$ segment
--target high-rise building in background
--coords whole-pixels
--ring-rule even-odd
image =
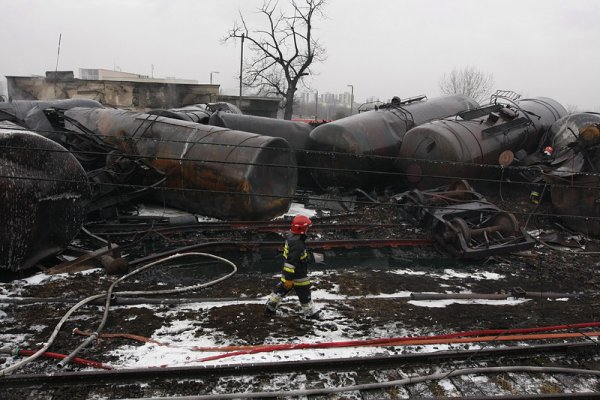
[[[350,106],[351,98],[351,93],[347,92],[336,94],[328,92],[324,93],[318,93],[318,102],[323,105],[331,105]],[[302,104],[315,102],[316,92],[302,92],[296,95],[298,103]]]

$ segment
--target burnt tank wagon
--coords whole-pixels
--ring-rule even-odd
[[[306,169],[307,161],[307,147],[308,139],[313,127],[306,123],[264,117],[230,113],[218,111],[211,115],[208,124],[221,127],[254,133],[266,136],[283,138],[289,143],[295,152],[298,168],[298,185],[302,187],[311,187],[315,186],[314,182]]]
[[[548,133],[548,138],[547,142],[552,146],[555,153],[555,157],[559,157],[561,153],[569,151],[568,147],[570,144],[578,141],[581,131],[591,125],[600,123],[600,114],[596,113],[576,113],[574,114],[570,114],[559,119],[552,125]]]
[[[0,269],[15,271],[25,270],[34,266],[41,260],[65,249],[78,232],[85,218],[91,193],[86,173],[76,158],[63,147],[49,139],[20,127],[10,122],[0,122],[0,215],[2,219],[0,226]]]
[[[536,98],[519,100],[510,104],[496,104],[466,113],[459,117],[430,122],[410,130],[406,134],[396,162],[396,169],[406,175],[406,181],[410,187],[417,187],[421,189],[429,189],[447,184],[457,179],[457,177],[475,179],[483,177],[492,179],[501,177],[501,168],[489,168],[484,165],[498,165],[501,154],[507,150],[515,153],[521,150],[527,154],[537,151],[543,136],[556,121],[567,113],[563,106],[550,98]]]
[[[297,182],[296,160],[293,151],[285,140],[244,132],[123,110],[77,108],[66,112],[65,116],[97,134],[105,136],[105,140],[125,153],[147,157],[152,166],[166,173],[166,190],[160,190],[160,196],[170,205],[190,212],[223,219],[239,219],[244,220],[269,219],[286,212],[290,206]]]
[[[319,126],[310,133],[308,147],[311,152],[307,162],[314,180],[323,189],[333,186],[337,187],[370,189],[376,186],[388,184],[398,180],[385,174],[393,171],[393,158],[397,157],[403,142],[405,133],[414,127],[429,121],[454,115],[460,112],[477,108],[478,104],[471,98],[461,95],[451,95],[427,100],[423,97],[397,103],[393,102],[378,109],[358,114]]]
[[[104,107],[100,103],[94,100],[86,99],[65,99],[61,100],[46,100],[42,101],[34,100],[17,100],[6,103],[0,103],[0,120],[10,121],[32,130],[39,130],[42,135],[46,135],[48,131],[53,131],[53,127],[44,110],[51,108],[61,110],[65,110],[76,107],[99,108]]]
[[[188,106],[183,108],[163,109],[159,109],[151,110],[146,113],[150,114],[155,115],[181,120],[204,124],[207,124],[209,120],[211,114],[206,109],[199,106]]]
[[[548,141],[554,148],[550,169],[543,176],[544,181],[548,184],[553,208],[567,227],[600,238],[600,209],[598,201],[600,197],[600,178],[597,173],[600,169],[600,151],[597,147],[600,143],[600,115],[592,113],[577,113],[562,118],[555,123],[550,130]]]

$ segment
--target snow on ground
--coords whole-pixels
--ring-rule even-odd
[[[316,215],[316,210],[310,209],[305,208],[304,205],[297,203],[292,203],[287,213],[283,214],[280,218],[284,218],[287,216],[295,216],[299,214],[304,215],[310,218]]]
[[[392,354],[409,351],[414,352],[442,351],[448,349],[448,345],[415,346],[407,347],[359,347],[291,350],[238,355],[204,362],[205,357],[217,356],[224,353],[217,351],[198,351],[197,347],[218,347],[233,343],[224,333],[217,330],[203,328],[202,319],[186,320],[176,320],[165,318],[171,322],[155,331],[151,339],[160,343],[128,344],[108,353],[119,360],[112,364],[118,368],[134,368],[150,366],[187,366],[205,364],[226,364],[242,362],[265,362],[303,360],[326,358],[364,357],[380,354]],[[353,331],[352,327],[356,322],[343,317],[331,305],[331,300],[339,300],[361,298],[369,298],[410,297],[410,292],[403,291],[387,294],[378,294],[363,296],[344,296],[339,294],[339,286],[327,290],[317,289],[313,291],[313,300],[322,310],[324,322],[315,323],[313,333],[302,338],[272,337],[265,340],[265,344],[306,343],[331,342],[357,340],[354,336],[348,337],[347,333]],[[202,302],[178,305],[166,311],[159,311],[159,306],[147,305],[139,306],[155,310],[157,318],[177,315],[183,311],[201,311],[216,307],[224,307],[234,304],[264,303],[266,297],[259,298],[242,298],[238,300]],[[68,275],[50,275],[39,273],[28,278],[0,285],[0,319],[7,317],[2,308],[8,305],[2,302],[2,298],[19,295],[24,287],[40,285],[58,279],[66,279]],[[500,279],[501,275],[477,271],[466,274],[447,269],[440,274],[435,272],[405,269],[389,271],[388,273],[414,275],[430,275],[445,279],[468,277],[475,279]],[[422,307],[444,307],[451,303],[470,304],[483,304],[499,306],[514,306],[529,300],[509,298],[505,300],[461,300],[409,301],[412,305]],[[28,339],[22,334],[0,335],[0,340],[5,348],[22,347]],[[372,329],[372,338],[386,338],[391,327],[379,326]],[[295,298],[289,298],[284,301],[282,308],[295,304]],[[0,368],[7,367],[14,361],[8,356],[4,366],[0,364]],[[325,276],[329,271],[316,271],[314,276]],[[412,331],[405,334],[412,336],[424,333]],[[199,312],[193,315],[207,315]],[[38,326],[34,329],[39,331],[42,327]]]
[[[423,307],[438,308],[442,308],[447,306],[451,304],[469,304],[474,305],[474,304],[497,305],[508,305],[513,306],[521,304],[525,302],[530,301],[530,299],[517,298],[513,299],[509,298],[504,300],[472,299],[454,299],[432,300],[409,300],[408,303],[417,306]]]
[[[437,273],[429,271],[418,271],[407,269],[395,269],[388,272],[401,275],[426,275],[430,277],[436,277],[443,280],[454,279],[463,279],[470,278],[476,280],[499,280],[504,278],[504,276],[500,274],[485,271],[465,272],[458,272],[454,270],[450,269],[444,269],[442,274]]]

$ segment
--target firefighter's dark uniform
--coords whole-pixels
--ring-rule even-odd
[[[285,280],[294,282],[293,286],[300,302],[304,315],[308,317],[312,317],[318,312],[315,308],[311,300],[311,283],[308,277],[308,268],[310,256],[306,249],[305,245],[306,235],[300,234],[290,233],[285,243],[283,253],[284,262],[281,279],[275,287],[266,304],[266,314],[273,314],[281,301],[292,289],[286,289],[284,285]]]

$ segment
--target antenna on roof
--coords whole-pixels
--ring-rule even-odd
[[[54,80],[55,78],[54,85],[54,95],[56,98],[56,91],[57,73],[59,60],[60,52],[60,47],[61,43],[62,33],[59,34],[58,47],[57,56],[55,69],[55,73]]]
[[[55,72],[57,72],[59,60],[60,53],[61,39],[62,35],[60,32],[59,36],[58,45],[57,58],[56,63]]]

